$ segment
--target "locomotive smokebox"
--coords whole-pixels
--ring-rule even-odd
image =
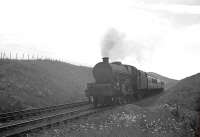
[[[103,59],[103,62],[108,63],[109,63],[109,59],[110,58],[106,57],[101,58]]]

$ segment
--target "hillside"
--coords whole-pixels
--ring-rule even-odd
[[[54,105],[62,103],[71,102],[85,98],[84,91],[86,87],[86,83],[94,81],[93,78],[91,68],[80,66],[70,64],[61,62],[54,62],[47,60],[22,61],[18,60],[0,60],[0,103],[2,104],[0,107],[0,112],[5,112],[10,111],[30,108],[41,107],[49,105]],[[158,77],[164,81],[169,83],[168,85],[176,81],[164,77],[157,74]]]
[[[162,98],[160,98],[160,102],[165,103],[173,104],[177,104],[185,108],[192,110],[200,110],[199,106],[200,104],[200,73],[197,74],[186,78],[185,78],[180,81],[173,87],[168,90],[165,95],[162,96]]]
[[[158,74],[153,72],[149,72],[147,73],[153,77],[157,78],[165,82],[165,89],[170,89],[168,88],[172,87],[178,83],[178,80],[172,79]]]
[[[41,107],[49,105],[54,105],[62,103],[70,102],[84,98],[84,91],[87,82],[93,81],[91,71],[91,69],[86,67],[72,65],[72,64],[57,62],[47,61],[49,60],[43,61],[18,61],[0,60],[0,104],[1,104],[0,108],[0,112],[4,112],[35,107]]]
[[[200,136],[199,132],[200,130],[200,119],[199,115],[200,109],[200,73],[199,73],[186,78],[185,78],[180,81],[173,87],[172,87],[168,90],[167,90],[163,96],[161,96],[157,102],[157,104],[168,104],[173,107],[174,107],[172,110],[173,114],[177,116],[180,119],[184,121],[189,121],[190,125],[189,123],[190,127],[191,127],[196,130],[196,136]]]

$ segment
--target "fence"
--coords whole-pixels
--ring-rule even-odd
[[[38,55],[29,54],[23,53],[23,54],[8,52],[10,53],[6,52],[1,52],[0,56],[0,60],[12,61],[16,60],[21,61],[23,60],[28,61],[43,61],[41,60],[45,61],[58,62],[64,62],[63,60],[59,59],[52,58],[45,56],[41,56],[37,54]]]

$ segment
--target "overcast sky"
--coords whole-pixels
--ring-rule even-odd
[[[81,65],[92,66],[101,60],[101,47],[102,41],[109,29],[113,28],[123,35],[123,39],[127,44],[121,48],[113,50],[117,55],[121,52],[126,53],[120,60],[124,63],[132,65],[145,71],[152,71],[171,78],[180,79],[199,72],[200,70],[200,9],[199,0],[72,0],[9,0],[3,1],[0,1],[0,50],[7,52],[17,53],[22,55],[24,53],[63,59],[65,61]]]

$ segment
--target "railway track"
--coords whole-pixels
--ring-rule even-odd
[[[81,117],[81,116],[85,116],[105,110],[112,108],[114,107],[112,106],[109,107],[95,108],[85,100],[86,101],[77,102],[69,104],[65,104],[54,106],[47,107],[34,109],[19,111],[6,113],[0,114],[0,137],[6,137],[23,133],[24,132],[30,131],[38,128],[43,127],[70,120]]]
[[[85,116],[102,111],[107,109],[110,107],[99,108],[95,108],[91,105],[85,102],[85,103],[78,102],[76,106],[74,103],[68,106],[71,108],[63,109],[60,111],[56,110],[56,111],[51,110],[52,112],[40,115],[37,113],[39,115],[34,115],[30,113],[32,112],[25,113],[24,111],[24,115],[27,115],[27,113],[29,117],[23,118],[24,119],[13,120],[9,122],[3,123],[0,126],[0,137],[6,137],[19,134],[35,129],[58,123],[65,121],[70,120],[81,117],[81,116]],[[33,113],[36,113],[36,110],[34,110]],[[82,104],[78,106],[79,103]],[[43,111],[46,112],[50,112],[48,111]],[[42,110],[45,108],[41,108]]]
[[[83,100],[85,101],[80,101],[73,103],[64,104],[52,106],[45,107],[39,108],[30,109],[26,110],[10,112],[6,113],[1,113],[0,116],[0,123],[4,123],[14,120],[18,120],[26,118],[33,116],[35,116],[39,115],[53,112],[58,111],[59,111],[72,108],[75,107],[89,104],[87,100]]]

